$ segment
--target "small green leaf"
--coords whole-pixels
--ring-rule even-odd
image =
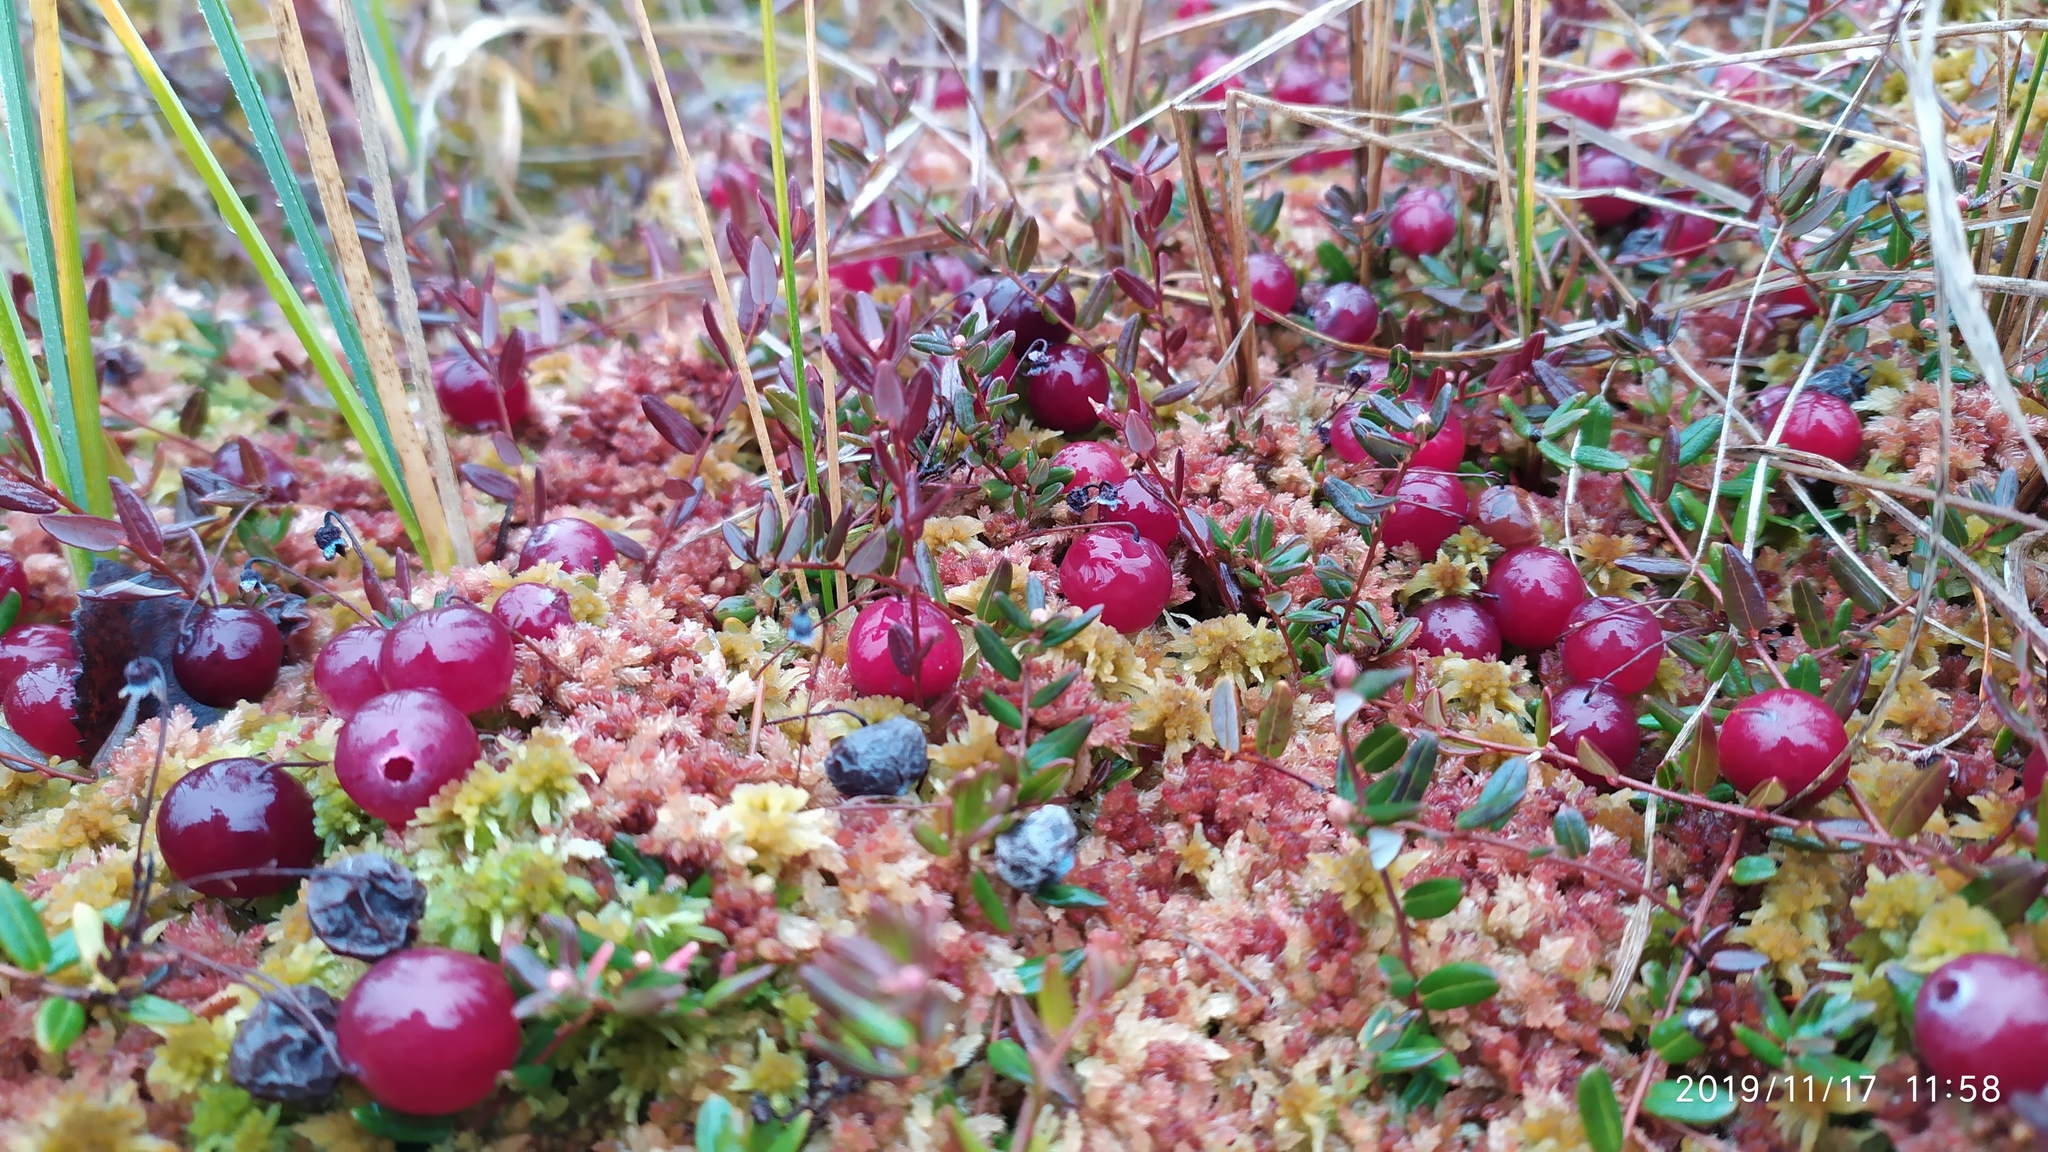
[[[989,666],[1005,679],[1013,682],[1020,679],[1022,672],[1022,663],[1012,649],[986,623],[976,622],[974,630],[976,642],[984,660]]]
[[[21,598],[18,591],[9,589],[4,596],[0,596],[0,634],[10,631],[19,616],[21,605]]]
[[[1463,898],[1463,883],[1455,877],[1439,877],[1423,881],[1412,886],[1404,893],[1402,901],[1406,916],[1416,920],[1430,920],[1440,918],[1454,910]]]
[[[1044,708],[1060,696],[1079,674],[1080,668],[1075,668],[1056,680],[1034,691],[1029,702],[1033,709]]]
[[[740,1118],[732,1105],[721,1096],[715,1094],[707,1097],[700,1106],[694,1127],[693,1142],[700,1152],[725,1152],[728,1147],[737,1149],[741,1146]]]
[[[1026,751],[1025,764],[1028,770],[1036,772],[1063,760],[1073,760],[1091,732],[1094,718],[1085,715],[1035,740]]]
[[[1015,1040],[1005,1038],[991,1042],[988,1046],[988,1062],[993,1070],[1000,1075],[1026,1085],[1032,1084],[1035,1079],[1028,1054],[1023,1046]]]
[[[154,995],[142,995],[130,1002],[125,1013],[128,1019],[136,1023],[153,1027],[165,1027],[189,1024],[195,1019],[192,1013],[180,1004]]]
[[[1522,757],[1513,757],[1501,764],[1488,779],[1487,783],[1473,805],[1460,813],[1455,820],[1456,827],[1462,831],[1485,827],[1498,830],[1510,820],[1525,796],[1529,777],[1527,760]]]
[[[1426,1039],[1415,1045],[1397,1048],[1380,1054],[1375,1057],[1373,1071],[1378,1074],[1396,1074],[1415,1070],[1433,1062],[1446,1051],[1442,1044],[1432,1039]]]
[[[1724,418],[1718,414],[1697,420],[1686,426],[1679,436],[1679,461],[1680,466],[1693,464],[1712,449],[1720,435]]]
[[[773,1141],[762,1147],[762,1152],[798,1152],[808,1135],[813,1118],[813,1112],[805,1111],[786,1123]],[[762,1125],[755,1133],[757,1147],[760,1136],[773,1130],[776,1125]],[[956,1111],[955,1116],[957,1122],[958,1115]]]
[[[42,1002],[35,1015],[33,1028],[36,1045],[47,1053],[60,1056],[76,1041],[83,1032],[87,1019],[85,1008],[77,1002],[60,996],[52,996]]]
[[[993,689],[984,688],[982,692],[982,702],[986,711],[998,724],[1013,730],[1022,730],[1024,723],[1023,714],[1014,702],[997,694]]]
[[[1573,461],[1582,467],[1590,470],[1605,473],[1618,473],[1627,471],[1631,466],[1631,461],[1626,457],[1610,449],[1581,444],[1572,454]]]
[[[1381,954],[1376,963],[1389,982],[1389,994],[1396,999],[1404,999],[1412,993],[1415,987],[1415,980],[1412,973],[1398,956],[1391,954]]]
[[[1040,904],[1063,908],[1092,908],[1107,906],[1107,899],[1086,888],[1060,883],[1055,883],[1041,888],[1032,894],[1032,898]]]
[[[1553,830],[1554,838],[1560,852],[1568,858],[1575,858],[1585,855],[1590,849],[1590,831],[1582,813],[1576,808],[1565,807],[1559,809],[1553,819]]]
[[[1733,882],[1739,885],[1751,885],[1766,882],[1778,872],[1778,862],[1769,856],[1751,855],[1738,859],[1731,872],[1730,877]]]
[[[1735,1111],[1736,1103],[1731,1084],[1702,1076],[1697,1082],[1661,1081],[1651,1086],[1644,1100],[1644,1110],[1662,1119],[1699,1128],[1710,1127],[1727,1119]],[[1701,1099],[1705,1092],[1715,1091],[1716,1085],[1719,1089],[1711,1100]]]
[[[978,870],[973,873],[970,884],[973,895],[982,912],[999,931],[1007,936],[1012,930],[1010,917],[1007,909],[984,873]]]
[[[1056,648],[1078,635],[1099,619],[1103,606],[1096,605],[1081,613],[1048,623],[1039,636],[1042,649]]]
[[[1786,1057],[1783,1047],[1768,1035],[1739,1023],[1731,1025],[1736,1037],[1754,1058],[1770,1067],[1783,1067]]]
[[[1479,963],[1461,962],[1443,966],[1423,976],[1416,985],[1425,1008],[1434,1011],[1448,1010],[1482,1002],[1494,996],[1499,990],[1498,980],[1488,966]]]
[[[51,945],[37,912],[28,899],[11,884],[0,882],[0,948],[16,966],[30,972],[42,972],[51,960]]]
[[[1604,1068],[1596,1065],[1587,1069],[1579,1079],[1576,1092],[1579,1113],[1588,1144],[1597,1152],[1620,1152],[1623,1146],[1622,1115],[1610,1075]]]
[[[1406,683],[1412,674],[1412,667],[1401,667],[1389,669],[1370,669],[1362,672],[1352,686],[1352,690],[1368,701],[1377,700],[1391,689]]]
[[[1331,283],[1355,283],[1357,279],[1356,271],[1347,255],[1333,241],[1325,240],[1317,244],[1316,255],[1318,263],[1324,271],[1326,279]]]

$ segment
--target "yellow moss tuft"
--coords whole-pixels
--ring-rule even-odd
[[[930,762],[936,779],[943,780],[996,760],[1001,753],[1001,728],[992,718],[982,713],[971,712],[966,715],[966,724],[948,738],[945,744],[934,747],[930,754]]]
[[[1264,683],[1270,674],[1281,670],[1289,660],[1285,637],[1263,620],[1255,624],[1241,613],[1198,622],[1184,635],[1176,636],[1169,648],[1179,658],[1186,673],[1205,683],[1226,676],[1243,685],[1253,682]]]
[[[1209,694],[1185,679],[1160,679],[1150,693],[1133,701],[1129,714],[1132,736],[1139,740],[1163,745],[1168,762],[1178,763],[1197,743],[1215,745],[1215,738],[1209,712]]]
[[[765,872],[777,872],[784,864],[831,844],[838,826],[835,814],[824,809],[805,811],[810,795],[801,789],[784,784],[748,783],[734,788],[730,801],[713,817],[728,840],[728,856],[738,863],[759,865]]]
[[[243,1004],[210,1019],[200,1018],[188,1023],[157,1028],[163,1040],[156,1050],[145,1080],[156,1098],[174,1098],[190,1095],[203,1085],[221,1082],[225,1076],[229,1052],[237,1028],[253,1007],[256,994],[242,987]]]
[[[1914,930],[1904,961],[1907,968],[1924,974],[1961,955],[1979,952],[1992,952],[2010,955],[2015,950],[1995,916],[1985,909],[1972,905],[1959,896],[1948,896],[1928,910]]]
[[[172,1152],[174,1145],[149,1133],[147,1116],[131,1083],[123,1081],[112,1084],[73,1084],[50,1100],[35,1117],[17,1128],[8,1145],[11,1152]]]
[[[1081,665],[1091,685],[1102,695],[1118,698],[1139,697],[1153,689],[1154,680],[1132,640],[1097,620],[1055,651],[1058,655]]]
[[[1523,702],[1517,691],[1528,684],[1528,670],[1521,665],[1444,655],[1435,659],[1437,684],[1447,710],[1463,711],[1480,723],[1505,719],[1513,720],[1522,714]]]

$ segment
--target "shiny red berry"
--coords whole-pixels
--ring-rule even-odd
[[[1663,252],[1672,256],[1690,256],[1703,251],[1711,245],[1719,234],[1720,226],[1711,219],[1687,213],[1667,212],[1663,243]]]
[[[1063,490],[1068,491],[1087,485],[1117,484],[1131,475],[1120,454],[1113,446],[1097,441],[1077,441],[1062,447],[1051,459],[1050,466],[1068,468],[1073,474]]]
[[[1510,485],[1486,488],[1473,499],[1471,518],[1475,526],[1490,539],[1504,548],[1513,549],[1541,543],[1540,517],[1533,496],[1525,490]]]
[[[1583,189],[1614,188],[1639,189],[1639,176],[1633,162],[1602,149],[1588,148],[1580,153],[1578,187]],[[1601,196],[1584,199],[1579,202],[1587,217],[1597,226],[1609,227],[1625,223],[1636,215],[1640,205],[1621,197]]]
[[[499,406],[500,389],[497,380],[466,351],[460,351],[433,362],[432,371],[435,392],[445,416],[457,426],[473,429],[498,428],[501,421]],[[515,427],[527,417],[530,403],[527,387],[522,377],[502,393],[505,415]]]
[[[617,558],[616,547],[603,530],[588,522],[574,517],[556,517],[535,528],[522,546],[519,557],[519,567],[522,571],[544,561],[551,561],[572,572],[598,573]]]
[[[1389,235],[1394,248],[1412,257],[1434,255],[1442,251],[1452,240],[1456,232],[1457,222],[1443,194],[1434,188],[1414,187],[1404,192],[1393,208],[1389,218]]]
[[[385,683],[392,689],[417,689],[437,693],[463,713],[483,712],[501,702],[509,689],[514,670],[513,641],[507,628],[495,617],[470,604],[453,603],[404,618],[386,634],[380,664]]]
[[[0,707],[11,730],[39,752],[62,759],[75,759],[81,754],[81,741],[76,725],[76,693],[75,680],[79,670],[76,663],[66,660],[37,665],[23,672],[8,689]]]
[[[478,738],[467,717],[440,695],[423,690],[399,689],[374,698],[345,722],[335,748],[334,767],[340,786],[363,811],[394,826],[403,825],[445,785],[467,776],[482,754]]]
[[[1463,486],[1453,474],[1435,471],[1411,471],[1405,475],[1393,495],[1396,503],[1383,514],[1382,541],[1390,549],[1411,543],[1425,560],[1434,558],[1442,543],[1461,529],[1470,502]]]
[[[1984,1099],[1994,1078],[1998,1095],[2036,1127],[2048,1123],[2048,1015],[2048,971],[2019,958],[1995,953],[1974,953],[1954,958],[1930,974],[1921,985],[1914,1010],[1914,1041],[1928,1069],[1952,1090],[1971,1077]]]
[[[1292,310],[1298,298],[1298,285],[1293,271],[1280,258],[1269,253],[1254,253],[1246,260],[1251,297],[1258,305],[1276,314],[1286,314]],[[1261,316],[1262,322],[1272,322]]]
[[[1339,408],[1332,418],[1330,428],[1331,447],[1341,460],[1355,464],[1363,464],[1372,458],[1358,437],[1353,423],[1360,415],[1360,405],[1350,404]]]
[[[1330,285],[1309,311],[1312,324],[1318,333],[1341,343],[1358,345],[1369,344],[1378,326],[1380,312],[1378,304],[1370,292],[1358,284],[1346,281]]]
[[[23,672],[34,666],[55,662],[76,662],[71,631],[58,625],[33,624],[17,626],[0,638],[0,694],[4,692]]]
[[[547,640],[561,629],[574,623],[568,595],[560,589],[541,583],[520,583],[512,586],[499,596],[492,606],[492,614],[511,631],[532,640]]]
[[[199,609],[180,636],[172,661],[172,671],[180,685],[196,700],[215,707],[230,707],[242,701],[261,700],[275,684],[283,660],[283,637],[275,622],[261,610],[239,605],[218,605]]]
[[[1502,645],[1500,631],[1492,613],[1474,601],[1460,596],[1430,600],[1407,613],[1419,625],[1411,643],[1419,650],[1433,656],[1454,655],[1472,659],[1492,661],[1500,657]]]
[[[1721,774],[1741,795],[1748,796],[1768,780],[1777,779],[1789,797],[1804,794],[1813,801],[1831,794],[1850,775],[1848,762],[1834,763],[1848,743],[1844,724],[1831,707],[1819,698],[1798,689],[1778,688],[1753,695],[1731,708],[1717,739]]]
[[[962,291],[955,303],[964,310],[979,299],[984,305],[989,322],[989,334],[992,339],[1007,333],[1013,333],[1013,356],[1022,356],[1042,340],[1047,349],[1068,343],[1072,334],[1070,327],[1077,318],[1076,301],[1064,280],[1047,285],[1043,277],[1032,275],[1025,278],[1036,290],[1036,297],[1007,276],[977,280]],[[1045,306],[1056,315],[1046,316]],[[1041,296],[1045,302],[1044,308],[1038,303]]]
[[[964,647],[950,617],[934,602],[922,595],[916,597],[916,627],[913,635],[908,600],[898,595],[872,601],[858,614],[848,634],[846,668],[855,692],[863,696],[889,696],[919,703],[935,699],[956,684],[964,659]],[[918,672],[915,678],[900,671],[891,649],[890,633],[900,626],[915,646],[907,651]],[[923,649],[922,660],[917,659],[916,650]]]
[[[1093,429],[1099,422],[1097,406],[1108,401],[1110,385],[1108,369],[1099,356],[1084,347],[1069,344],[1054,348],[1044,360],[1027,369],[1024,380],[1026,400],[1034,419],[1043,426],[1067,433],[1080,433]]]
[[[1462,417],[1454,405],[1448,411],[1443,426],[1409,456],[1408,466],[1412,470],[1453,472],[1464,457],[1465,437]],[[1405,442],[1412,442],[1414,434],[1395,432],[1394,437]]]
[[[184,775],[165,792],[156,820],[158,845],[166,865],[174,875],[202,894],[227,899],[255,898],[287,890],[297,886],[300,876],[256,871],[266,869],[308,869],[319,856],[321,843],[315,831],[313,805],[303,785],[280,768],[256,759],[236,758],[211,761]]]
[[[1601,82],[1574,86],[1546,94],[1544,100],[1552,106],[1602,130],[1612,130],[1618,118],[1619,105],[1622,95],[1622,85],[1618,82]]]
[[[1325,89],[1324,78],[1319,68],[1310,61],[1296,59],[1288,62],[1280,69],[1272,88],[1272,97],[1281,102],[1293,104],[1317,104]]]
[[[1105,528],[1086,533],[1070,545],[1060,565],[1060,591],[1070,604],[1082,609],[1101,606],[1101,622],[1123,633],[1136,633],[1157,621],[1167,605],[1172,591],[1172,568],[1162,547],[1123,528]]]
[[[379,1105],[405,1113],[436,1116],[460,1111],[484,1101],[519,1055],[521,1036],[512,989],[499,967],[476,956],[441,948],[418,947],[396,952],[375,963],[358,981],[343,1002],[334,1029],[341,1062]]]
[[[1862,427],[1855,411],[1847,402],[1836,396],[1807,388],[1793,401],[1779,442],[1788,447],[1816,454],[1846,465],[1852,465],[1863,455]],[[1784,408],[1791,387],[1780,385],[1766,390],[1758,398],[1758,425],[1768,436]]]
[[[1576,682],[1555,693],[1551,702],[1552,748],[1576,757],[1581,739],[1588,743],[1622,774],[1629,774],[1642,740],[1634,702],[1610,687]],[[1614,787],[1613,783],[1594,771],[1576,767],[1573,772],[1593,787]]]
[[[359,625],[338,632],[322,648],[315,658],[313,668],[314,683],[332,712],[344,718],[351,716],[365,704],[388,690],[382,674],[382,655],[386,632],[382,627]]]
[[[1564,554],[1548,548],[1529,546],[1510,551],[1494,562],[1484,588],[1506,642],[1528,651],[1544,649],[1556,643],[1566,630],[1573,610],[1586,599],[1586,586],[1575,564]]]
[[[24,608],[28,602],[30,591],[26,571],[20,560],[10,553],[0,549],[0,598],[9,590],[16,592]]]
[[[846,290],[852,292],[871,292],[878,284],[895,282],[901,275],[901,262],[899,258],[885,256],[871,259],[851,259],[833,262],[830,267],[832,280]],[[855,233],[840,243],[846,250],[856,250],[879,242],[882,238]]]
[[[1566,675],[1573,681],[1603,683],[1629,697],[1640,693],[1654,681],[1664,651],[1663,630],[1658,618],[1644,605],[1618,597],[1601,596],[1583,602],[1572,611],[1561,648]]]
[[[1230,52],[1212,49],[1197,61],[1190,75],[1190,84],[1199,84],[1226,68],[1234,58]],[[1244,89],[1244,83],[1241,75],[1235,75],[1214,85],[1201,93],[1200,99],[1205,102],[1220,102],[1224,100],[1227,91]]]
[[[1107,521],[1129,522],[1143,538],[1165,549],[1180,535],[1180,521],[1178,515],[1148,476],[1130,476],[1114,487],[1113,494],[1119,506],[1113,509],[1104,507],[1098,518]]]

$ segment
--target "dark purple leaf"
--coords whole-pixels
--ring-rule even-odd
[[[112,478],[110,482],[113,503],[130,545],[137,552],[154,559],[162,556],[163,540],[161,530],[149,506],[131,486],[119,478]]]
[[[513,504],[518,498],[521,488],[516,480],[495,469],[477,463],[464,463],[459,470],[464,479],[484,494],[504,504]]]
[[[38,514],[52,513],[58,511],[61,505],[44,493],[25,483],[8,478],[0,478],[0,507],[11,511]]]
[[[507,433],[501,429],[492,433],[492,441],[494,449],[501,462],[508,467],[516,469],[521,466],[521,456],[516,441]]]
[[[889,532],[885,529],[875,529],[866,535],[846,561],[845,570],[849,577],[856,578],[870,575],[880,570],[884,563],[889,549]]]
[[[612,542],[617,552],[628,559],[637,563],[644,563],[647,558],[647,551],[638,541],[623,533],[605,529],[605,533]]]
[[[703,447],[703,437],[697,428],[660,397],[646,396],[641,399],[642,410],[659,435],[674,448],[686,455],[696,455]]]
[[[101,517],[78,514],[45,514],[38,521],[46,532],[61,543],[88,551],[110,551],[125,542],[126,534],[119,522]]]

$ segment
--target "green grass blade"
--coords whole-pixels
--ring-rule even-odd
[[[56,444],[41,383],[28,350],[26,333],[12,293],[0,285],[0,357],[4,359],[15,393],[31,421],[39,450],[46,461],[51,459],[52,446]]]
[[[82,478],[82,494],[73,498],[95,515],[112,516],[112,492],[108,482],[109,453],[100,415],[98,383],[92,348],[73,175],[67,100],[61,57],[56,0],[31,0],[34,59],[48,196],[48,230],[55,258],[54,290],[61,320],[60,341],[65,346],[73,438]],[[73,571],[82,574],[88,569],[82,553],[72,552]],[[53,336],[47,327],[43,332],[46,355]],[[38,294],[51,290],[39,281]]]
[[[764,77],[768,99],[776,111],[768,117],[774,202],[789,325],[789,336],[799,422],[800,443],[805,465],[805,492],[811,494],[821,494],[814,427],[802,341],[801,321],[802,313],[792,239],[786,156],[782,126],[780,90],[775,40],[774,7],[772,0],[759,0],[764,51]],[[823,228],[818,228],[816,242],[824,243]]]
[[[307,352],[310,363],[336,403],[376,477],[391,500],[416,548],[423,548],[423,537],[414,509],[359,394],[343,374],[340,365],[314,325],[313,318],[188,111],[184,108],[119,0],[98,0],[98,6],[213,197],[222,215],[244,247],[268,291]]]
[[[371,418],[388,459],[398,456],[381,398],[377,395],[359,324],[290,161],[234,22],[220,0],[199,0],[199,7],[223,59],[229,79],[248,122],[252,138],[325,307],[333,323],[359,397]],[[354,227],[353,219],[328,222],[330,227]]]
[[[354,0],[358,22],[372,51],[376,68],[404,140],[409,158],[417,152],[416,116],[384,0]]]
[[[22,225],[39,324],[45,333],[62,333],[62,322],[56,291],[45,289],[57,282],[56,258],[49,227],[49,211],[37,132],[37,118],[28,89],[28,67],[18,34],[19,16],[17,0],[0,0],[0,22],[4,22],[9,34],[0,37],[0,110],[5,114],[13,186],[20,202],[16,217]],[[49,478],[69,497],[82,504],[86,482],[73,404],[66,343],[60,339],[46,341],[45,362],[54,402],[55,428],[69,433],[43,444],[44,459],[57,473]],[[25,406],[31,402],[28,393],[21,396]]]

